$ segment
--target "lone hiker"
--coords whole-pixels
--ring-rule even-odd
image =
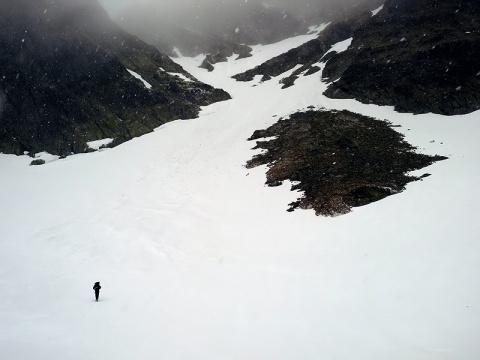
[[[99,294],[100,288],[101,290],[100,282],[95,282],[95,283],[93,287],[93,288],[95,292],[95,298],[96,300],[94,301],[98,302]]]

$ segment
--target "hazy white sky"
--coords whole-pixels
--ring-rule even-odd
[[[108,11],[111,15],[114,15],[120,10],[126,6],[135,2],[131,0],[100,0],[100,2]],[[143,1],[137,1],[137,3],[141,3]]]
[[[248,3],[260,3],[268,5],[281,5],[286,8],[295,11],[295,9],[308,8],[318,8],[319,6],[343,3],[348,5],[360,2],[362,0],[99,0],[101,2],[111,15],[115,16],[120,10],[128,5],[139,5],[152,3],[157,4],[163,8],[168,10],[177,9],[193,9],[201,7],[206,7],[217,6],[220,8],[223,6],[242,6]]]

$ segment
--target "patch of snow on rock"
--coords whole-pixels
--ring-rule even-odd
[[[372,12],[372,17],[376,15],[383,9],[384,5],[383,5],[378,8],[370,12]]]
[[[173,51],[176,56],[182,58],[180,57],[184,57],[183,56],[181,52],[178,48],[174,47]]]
[[[179,73],[177,73],[169,72],[168,74],[175,76],[179,78],[184,81],[188,82],[192,82],[192,80],[183,74]]]
[[[324,55],[324,56],[331,52],[335,52],[340,53],[346,51],[351,44],[353,40],[353,38],[350,38],[343,41],[337,43],[332,46]]]
[[[133,76],[138,79],[142,81],[144,85],[147,89],[151,89],[152,87],[152,85],[150,84],[142,78],[142,76],[135,72],[131,70],[127,69],[128,72]]]
[[[324,30],[330,23],[325,23],[315,26],[311,26],[307,29],[309,29],[308,34],[316,33],[318,34]]]
[[[98,150],[103,146],[105,146],[111,143],[114,139],[110,138],[104,138],[106,139],[94,140],[96,141],[87,142],[88,147],[91,149]]]

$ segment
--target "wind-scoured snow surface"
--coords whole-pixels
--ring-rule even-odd
[[[230,77],[313,38],[313,34],[254,49],[252,58],[216,64],[213,73],[197,68],[203,58],[181,58],[177,61],[200,80],[229,91],[234,99],[204,107],[198,119],[168,123],[154,132],[110,149],[68,157],[39,166],[28,166],[32,158],[0,154],[0,359],[13,360],[155,360],[162,359],[309,360],[328,359],[357,360],[478,359],[480,355],[480,220],[479,112],[464,116],[414,115],[395,113],[392,108],[361,104],[352,100],[325,99],[319,73],[297,79],[296,85],[282,91],[276,79],[266,82],[236,82]],[[280,118],[310,105],[349,110],[392,121],[421,152],[451,157],[420,171],[433,174],[422,181],[409,184],[406,191],[336,218],[316,217],[313,211],[284,211],[300,194],[290,191],[288,184],[274,188],[265,187],[265,168],[246,169],[244,165],[255,153],[246,139],[256,130],[265,128]],[[100,302],[94,302],[93,283],[101,281]]]

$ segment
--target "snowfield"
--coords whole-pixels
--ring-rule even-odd
[[[175,121],[115,148],[53,160],[41,166],[28,166],[32,158],[0,154],[0,360],[159,360],[310,360],[327,359],[358,360],[477,360],[480,356],[480,202],[480,142],[480,112],[462,116],[396,114],[392,108],[324,98],[319,73],[297,79],[296,85],[281,91],[277,78],[267,82],[236,82],[230,77],[315,37],[309,35],[254,49],[252,58],[216,64],[213,73],[197,68],[203,58],[180,58],[175,60],[198,79],[228,91],[234,99],[204,107],[198,119]],[[286,184],[275,188],[265,187],[265,168],[245,169],[244,164],[256,153],[246,139],[255,131],[310,105],[335,109],[346,109],[393,122],[421,152],[450,157],[418,172],[433,175],[408,186],[406,191],[336,218],[316,217],[313,211],[286,212],[288,204],[300,196]],[[100,302],[94,302],[93,282],[101,281]]]

